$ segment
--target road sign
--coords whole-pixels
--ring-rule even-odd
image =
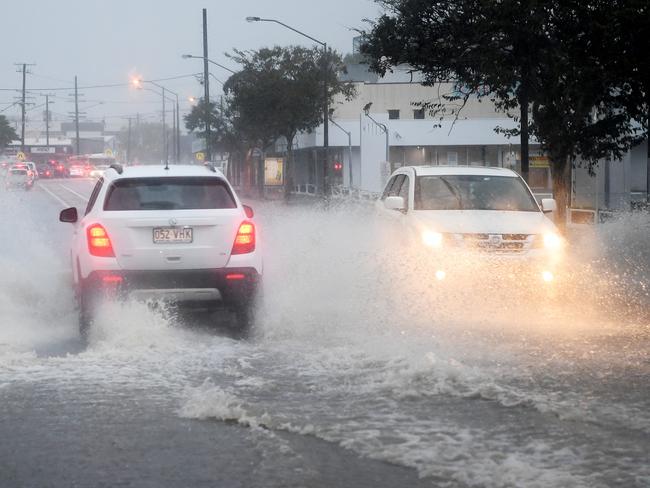
[[[25,153],[21,151],[22,152],[18,152],[16,156],[16,159],[20,161],[25,161],[26,157]]]
[[[197,152],[195,155],[195,159],[198,161],[204,161],[205,159],[205,153],[201,152]]]
[[[113,152],[110,148],[108,148],[104,151],[104,155],[108,157],[113,157],[114,153]]]

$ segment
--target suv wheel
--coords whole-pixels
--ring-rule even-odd
[[[96,294],[82,288],[79,295],[79,331],[81,336],[84,340],[87,339],[88,333],[95,317],[95,310],[97,303]]]

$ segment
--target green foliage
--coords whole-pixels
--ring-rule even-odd
[[[9,123],[7,119],[4,115],[0,115],[0,150],[7,146],[11,142],[19,138],[14,129]]]
[[[294,137],[298,132],[312,130],[323,122],[323,108],[325,96],[323,81],[326,75],[328,88],[327,96],[331,104],[335,96],[342,94],[349,100],[356,94],[352,84],[339,81],[338,74],[345,69],[341,59],[337,53],[329,52],[325,57],[322,50],[305,48],[296,46],[263,48],[257,51],[235,51],[231,58],[243,67],[241,71],[231,76],[224,85],[224,92],[229,95],[229,107],[232,119],[248,141],[266,147],[281,137],[286,137],[290,149]]]
[[[196,132],[204,141],[206,137],[206,111],[209,117],[210,133],[210,146],[211,152],[235,152],[245,142],[244,137],[240,132],[238,128],[238,119],[232,115],[229,105],[228,100],[222,98],[219,103],[211,101],[208,108],[202,97],[197,104],[193,106],[189,114],[184,117],[186,128],[191,132]]]
[[[520,106],[522,119],[531,110],[533,117],[528,127],[551,157],[555,182],[561,184],[567,165],[577,160],[592,169],[601,158],[620,158],[631,147],[648,135],[648,63],[650,20],[647,0],[504,0],[497,2],[478,0],[377,0],[386,11],[372,26],[362,50],[370,59],[372,68],[382,74],[394,65],[408,64],[424,74],[426,84],[455,81],[462,89],[440,102],[424,102],[425,106],[437,116],[449,116],[448,102],[460,101],[460,110],[469,97],[490,97],[498,109],[508,111]],[[458,116],[458,109],[451,109],[451,115]]]

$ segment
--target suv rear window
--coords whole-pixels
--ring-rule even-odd
[[[236,208],[236,202],[226,182],[220,178],[214,177],[155,177],[153,178],[145,178],[121,179],[114,182],[108,190],[104,205],[104,210],[111,211],[144,210],[175,210],[198,209],[227,209]]]

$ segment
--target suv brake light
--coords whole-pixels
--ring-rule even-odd
[[[255,249],[255,228],[253,222],[245,221],[240,224],[233,246],[231,254],[234,255],[252,253]]]
[[[93,224],[87,228],[88,249],[91,255],[101,257],[114,257],[115,255],[113,250],[111,241],[106,231],[102,225],[98,224]]]

